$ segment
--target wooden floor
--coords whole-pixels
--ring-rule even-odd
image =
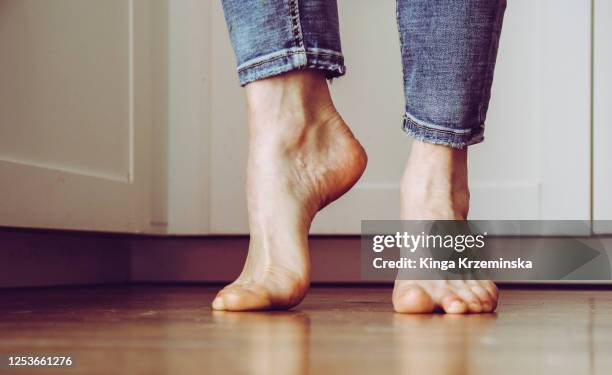
[[[389,288],[314,288],[303,304],[293,311],[262,313],[212,313],[208,306],[217,288],[197,286],[126,286],[107,287],[0,290],[0,354],[41,355],[58,354],[71,355],[75,364],[71,370],[12,370],[17,374],[44,373],[154,374],[158,373],[179,374],[241,373],[246,374],[358,374],[391,373],[414,374],[543,374],[612,374],[612,290],[502,290],[498,314],[455,316],[438,314],[418,316],[394,314],[389,304]],[[3,363],[0,373],[12,373]]]

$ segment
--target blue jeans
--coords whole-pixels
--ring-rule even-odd
[[[506,0],[397,0],[397,17],[402,55],[405,101],[404,131],[422,141],[460,148],[483,141],[484,124],[489,102],[494,69]],[[226,20],[237,61],[240,85],[297,69],[318,69],[329,79],[344,75],[346,71],[341,48],[336,0],[222,0]]]

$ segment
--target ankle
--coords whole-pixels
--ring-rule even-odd
[[[299,133],[310,125],[319,123],[322,116],[331,116],[335,111],[325,76],[316,70],[299,70],[251,83],[246,86],[248,113],[250,129],[254,132],[263,132],[270,136],[278,133],[282,134],[286,131],[294,134]]]
[[[434,144],[415,140],[412,145],[411,149],[410,160],[414,160],[420,163],[429,163],[432,167],[461,169],[467,169],[467,147],[463,148],[454,148],[444,145]]]
[[[467,191],[468,187],[467,148],[461,149],[457,149],[441,145],[436,145],[414,140],[411,150],[410,156],[406,164],[404,175],[402,179],[402,183],[408,185],[420,184],[432,188],[437,188],[451,190],[456,192]]]
[[[433,208],[446,211],[446,217],[450,212],[455,217],[465,217],[468,211],[470,194],[468,184],[467,149],[456,149],[444,146],[415,141],[401,181],[401,190],[403,205],[411,211],[421,211]]]
[[[469,189],[454,189],[452,186],[448,188],[427,188],[422,185],[418,186],[408,186],[402,185],[401,192],[401,213],[403,219],[416,220],[465,220],[468,214],[470,203],[470,196]]]

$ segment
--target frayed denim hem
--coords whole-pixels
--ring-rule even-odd
[[[423,122],[416,119],[411,115],[406,112],[403,122],[403,131],[417,140],[433,144],[445,145],[450,147],[459,149],[482,142],[484,139],[484,124],[477,128],[473,129],[453,129]]]
[[[294,70],[303,69],[317,69],[323,71],[327,79],[332,79],[344,75],[346,72],[343,55],[338,52],[330,50],[313,48],[303,48],[298,47],[287,49],[250,60],[242,64],[238,68],[238,73],[241,87],[254,81],[270,77]]]

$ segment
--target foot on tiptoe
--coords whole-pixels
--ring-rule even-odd
[[[469,195],[467,175],[467,149],[454,149],[444,146],[415,141],[401,182],[401,219],[406,220],[466,220],[469,206]],[[436,311],[442,311],[448,313],[482,313],[495,311],[498,300],[498,289],[492,281],[480,280],[396,280],[392,300],[395,311],[402,313],[430,313]]]
[[[249,252],[243,270],[238,279],[219,292],[212,305],[214,310],[230,310],[234,311],[290,308],[302,302],[309,285],[308,233],[312,219],[319,210],[342,195],[354,185],[363,173],[367,162],[366,154],[332,104],[325,78],[319,73],[312,71],[299,71],[260,81],[247,85],[247,99],[249,106],[250,145],[247,167],[247,196],[250,232]]]

